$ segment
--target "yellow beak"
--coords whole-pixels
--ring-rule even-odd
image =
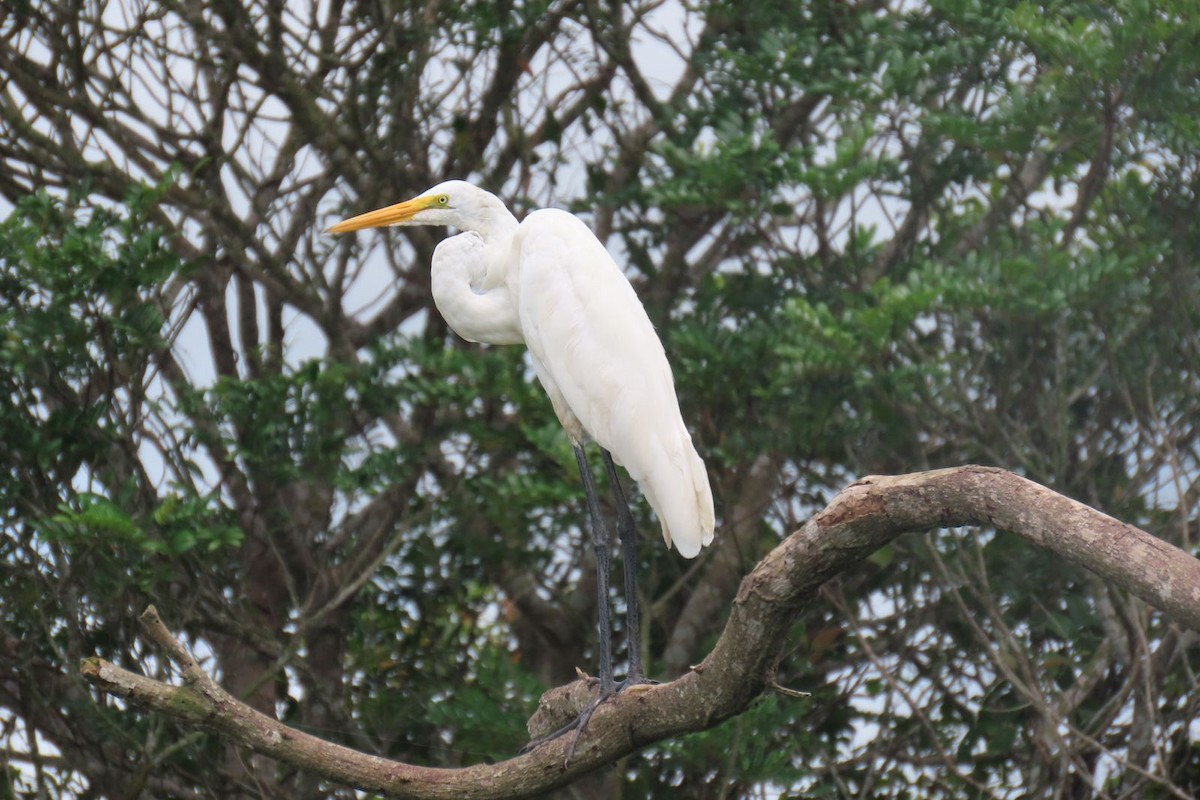
[[[429,197],[420,197],[366,213],[342,221],[327,229],[327,233],[338,234],[370,228],[380,227],[398,224],[410,219],[417,213],[431,206],[436,199]]]

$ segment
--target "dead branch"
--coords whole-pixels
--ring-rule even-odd
[[[341,783],[401,798],[511,798],[543,793],[649,744],[676,735],[707,729],[745,710],[751,701],[770,686],[793,620],[825,582],[903,533],[967,525],[990,526],[1019,536],[1142,598],[1179,624],[1200,631],[1200,561],[1175,546],[1005,470],[968,466],[902,476],[865,478],[845,489],[822,511],[773,550],[743,579],[727,624],[714,649],[701,664],[673,682],[618,696],[598,709],[569,766],[563,766],[569,736],[499,764],[481,764],[459,769],[424,768],[376,757],[316,738],[261,714],[230,695],[205,674],[150,607],[141,619],[148,638],[155,642],[182,671],[183,685],[173,686],[136,675],[97,658],[86,659],[80,668],[85,678],[102,690],[189,724],[209,728],[248,748]],[[538,714],[566,718],[591,697],[585,686],[554,689],[544,699]]]

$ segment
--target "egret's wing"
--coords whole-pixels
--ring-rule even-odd
[[[569,213],[549,209],[533,213],[520,225],[517,244],[519,313],[523,335],[541,379],[569,433],[575,420],[628,471],[641,487],[662,523],[665,539],[689,558],[712,540],[714,527],[713,502],[707,474],[681,418],[671,371],[661,344],[636,294],[607,251],[584,224]]]

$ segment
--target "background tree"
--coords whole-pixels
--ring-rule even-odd
[[[161,656],[137,644],[136,616],[151,599],[235,696],[305,731],[407,762],[453,766],[511,755],[537,692],[593,662],[591,571],[569,449],[517,349],[471,347],[448,333],[428,295],[428,262],[437,233],[419,231],[334,241],[318,233],[336,218],[407,197],[445,177],[467,177],[498,192],[516,209],[558,204],[582,213],[628,268],[672,356],[683,409],[711,471],[721,522],[718,543],[696,564],[663,552],[643,503],[640,521],[652,673],[674,677],[709,650],[743,574],[853,476],[979,461],[1013,469],[1195,553],[1199,359],[1196,251],[1200,28],[1186,4],[1110,3],[641,3],[199,2],[24,2],[0,7],[0,193],[17,209],[0,230],[1,379],[0,718],[7,741],[7,794],[317,797],[344,791],[161,719],[132,714],[86,690],[75,665],[93,652],[152,677],[168,673]],[[814,692],[810,702],[773,697],[715,730],[646,749],[577,792],[728,797],[780,792],[885,797],[1191,796],[1200,791],[1195,739],[1197,636],[1088,573],[983,527],[892,543],[827,586],[826,602],[798,616],[779,682]]]

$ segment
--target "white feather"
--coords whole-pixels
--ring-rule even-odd
[[[522,332],[540,378],[566,430],[578,440],[581,429],[609,451],[639,485],[660,520],[665,541],[689,559],[714,539],[713,501],[707,473],[680,415],[672,374],[661,343],[631,285],[606,250],[582,222],[566,212],[551,209],[534,212],[521,224],[515,241],[519,257],[518,299]]]
[[[464,232],[440,243],[433,258],[431,284],[434,300],[449,325],[467,340],[495,344],[527,344],[536,372],[570,438],[578,444],[588,435],[610,452],[638,484],[661,522],[664,540],[690,559],[713,540],[715,524],[713,501],[707,473],[681,417],[671,371],[660,340],[627,278],[588,227],[568,212],[550,209],[533,212],[520,224],[497,197],[462,181],[447,181],[412,200],[346,220],[330,229],[336,233],[383,225],[448,225]]]

